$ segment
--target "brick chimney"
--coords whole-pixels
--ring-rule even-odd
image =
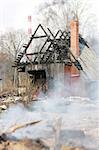
[[[72,21],[71,19],[70,27],[70,31],[71,35],[70,44],[71,50],[76,59],[78,57],[80,52],[79,49],[79,24],[77,19],[73,19]],[[71,76],[74,77],[78,77],[79,76],[79,72],[75,66],[73,64],[71,67]]]

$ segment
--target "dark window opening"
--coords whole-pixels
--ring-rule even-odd
[[[45,70],[31,70],[27,72],[32,75],[34,77],[34,81],[45,79],[46,81],[46,74]]]

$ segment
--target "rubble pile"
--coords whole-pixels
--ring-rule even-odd
[[[58,150],[58,149],[61,150],[87,150],[83,147],[79,147],[75,146],[75,147],[73,146],[61,145],[61,147],[57,149],[54,148],[49,148],[51,147],[45,146],[45,144],[41,141],[40,140],[40,139],[35,140],[24,138],[26,139],[18,140],[11,140],[7,139],[7,138],[6,134],[2,134],[0,137],[0,150],[5,150],[3,149],[10,150]]]
[[[5,139],[4,135],[0,137],[1,138],[0,141],[0,150],[5,150],[3,149],[10,150],[49,150],[49,148],[43,145],[45,144],[42,143],[38,140],[32,141],[34,140],[29,139],[25,139],[27,138],[20,140],[9,140]]]

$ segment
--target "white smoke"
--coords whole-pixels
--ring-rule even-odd
[[[98,150],[99,143],[97,142],[99,139],[99,101],[93,100],[85,96],[87,92],[88,88],[87,86],[87,91],[85,88],[86,82],[81,79],[80,78],[79,82],[74,83],[74,86],[72,83],[72,88],[78,88],[72,92],[74,92],[75,96],[70,96],[71,92],[71,86],[67,84],[62,84],[64,83],[59,80],[55,80],[53,84],[54,89],[49,92],[54,91],[54,92],[47,95],[46,95],[37,101],[29,104],[28,104],[26,108],[23,104],[13,105],[11,105],[9,109],[1,115],[0,120],[0,132],[5,132],[9,130],[11,126],[23,124],[29,122],[37,120],[42,120],[42,122],[38,124],[33,126],[29,126],[25,128],[20,129],[10,135],[10,137],[14,137],[20,139],[25,137],[34,139],[39,138],[47,141],[47,139],[54,139],[54,143],[53,146],[57,145],[58,146],[62,144],[70,144],[86,146],[88,148],[93,148],[91,149],[97,148],[97,150]],[[76,93],[78,89],[79,96],[75,94]],[[82,82],[85,85],[82,86]],[[64,91],[65,89],[65,93],[64,95]],[[57,121],[60,120],[62,121]]]

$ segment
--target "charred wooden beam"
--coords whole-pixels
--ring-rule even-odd
[[[40,38],[44,38],[48,36],[44,35],[42,36],[34,36],[33,38],[35,39]]]
[[[23,64],[20,62],[24,54],[28,56],[29,55],[33,55],[34,60],[31,61],[31,63],[31,64],[35,65],[38,64],[42,64],[59,63],[63,63],[69,65],[73,64],[79,69],[77,70],[82,70],[82,68],[78,60],[75,58],[70,49],[70,32],[62,31],[63,30],[58,30],[55,36],[49,28],[47,28],[48,34],[41,24],[39,24],[34,33],[31,37],[28,43],[23,46],[24,47],[24,51],[19,53],[15,61],[15,65],[17,66],[22,65],[28,65],[30,64],[30,62],[26,62]],[[39,39],[45,38],[45,41],[42,47],[37,51],[39,52],[35,52],[28,54],[27,53],[27,49],[28,49],[30,45],[34,38],[35,39]],[[83,39],[81,35],[79,35],[79,42],[83,44],[88,47],[88,46],[87,42]],[[44,34],[45,35],[42,35],[38,36],[37,33],[40,28],[41,28]],[[45,52],[45,48],[47,46],[46,50]]]

